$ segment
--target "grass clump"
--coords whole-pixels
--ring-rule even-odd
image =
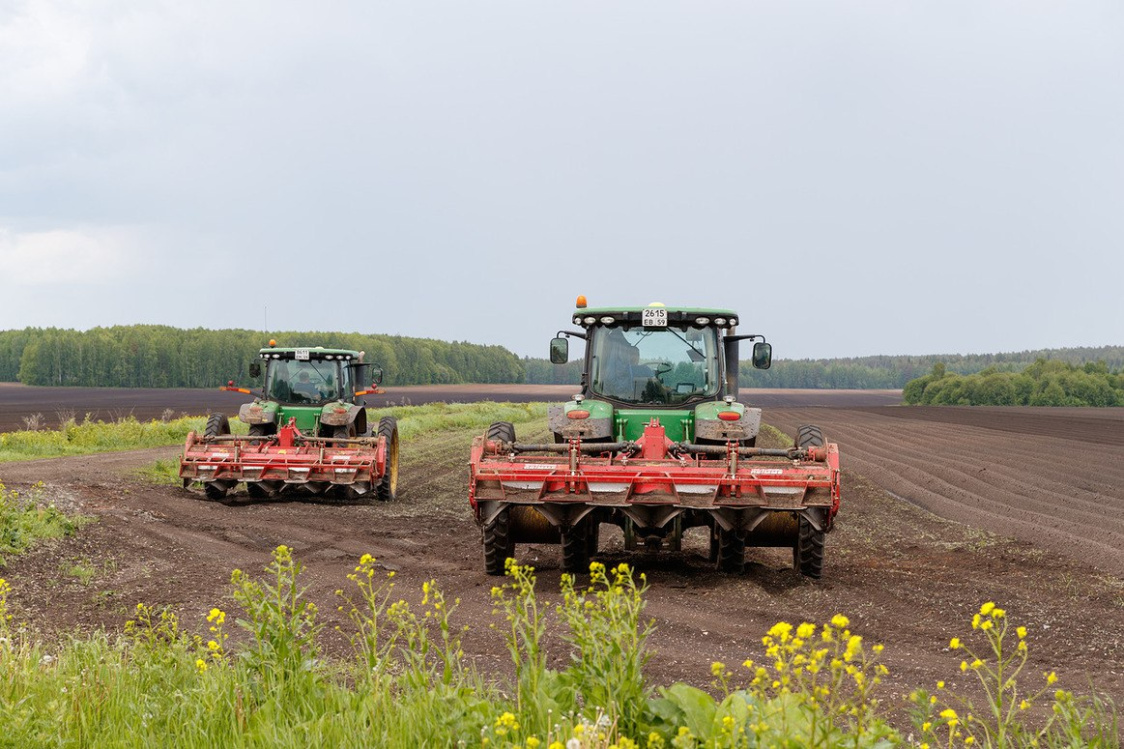
[[[368,423],[376,426],[382,417],[393,416],[397,421],[400,436],[404,439],[431,432],[451,430],[472,430],[482,434],[492,422],[507,421],[517,426],[521,424],[546,424],[548,404],[539,402],[533,403],[502,403],[485,401],[472,403],[448,403],[440,402],[417,406],[403,406],[378,409],[368,409]]]
[[[43,483],[37,483],[25,494],[9,489],[0,481],[0,566],[4,565],[7,556],[19,554],[43,539],[66,537],[72,535],[86,522],[87,518],[67,516],[53,504],[43,504]]]
[[[119,451],[183,444],[189,431],[202,432],[205,427],[206,417],[187,417],[166,421],[156,420],[141,422],[131,416],[114,422],[94,421],[87,420],[81,423],[71,420],[60,429],[10,432],[0,434],[0,461],[13,461]],[[231,422],[236,432],[241,422]]]

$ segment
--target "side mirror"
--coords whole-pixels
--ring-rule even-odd
[[[381,367],[372,367],[371,372],[371,378],[374,385],[379,385],[383,382],[384,373]]]
[[[260,362],[254,361],[249,364],[249,373],[250,377],[255,378],[259,377],[261,374],[261,367]]]
[[[761,369],[769,369],[771,365],[771,344],[764,342],[757,342],[754,346],[752,356],[752,364],[754,368]]]
[[[563,364],[567,363],[569,359],[568,348],[568,340],[564,337],[556,337],[551,340],[550,347],[550,361],[555,364]]]

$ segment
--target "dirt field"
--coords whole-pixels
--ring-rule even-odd
[[[788,568],[792,555],[781,550],[750,550],[747,573],[731,577],[708,569],[703,536],[691,538],[684,556],[623,554],[618,531],[602,530],[605,562],[634,562],[651,583],[648,612],[657,622],[650,676],[656,684],[682,679],[705,687],[712,659],[734,664],[760,655],[760,635],[778,619],[824,621],[836,612],[845,612],[868,641],[885,643],[891,677],[884,697],[892,701],[913,687],[963,683],[959,655],[946,649],[950,637],[969,633],[968,621],[983,601],[996,600],[1031,631],[1031,688],[1041,670],[1056,668],[1064,686],[1087,692],[1089,679],[1121,703],[1124,698],[1124,409],[988,409],[895,407],[897,393],[749,392],[746,399],[767,407],[766,421],[791,433],[798,424],[816,423],[841,447],[844,463],[844,503],[827,547],[824,580],[807,581]],[[128,472],[178,449],[0,465],[0,480],[12,487],[44,480],[56,501],[100,518],[76,537],[11,561],[2,573],[13,584],[17,616],[47,633],[94,625],[118,629],[137,602],[174,604],[185,623],[200,623],[212,605],[231,606],[227,584],[231,568],[260,569],[277,543],[292,545],[307,566],[307,584],[324,612],[334,612],[333,592],[365,551],[398,572],[398,592],[409,599],[431,577],[462,602],[456,619],[473,627],[466,648],[486,670],[506,675],[509,662],[491,622],[489,591],[496,579],[483,575],[480,541],[465,498],[468,434],[435,448],[404,453],[401,499],[385,505],[239,500],[229,505],[208,502],[198,493],[148,485]],[[553,600],[560,575],[557,546],[520,546],[519,557],[539,569],[540,588]],[[194,402],[182,391],[161,391],[167,407],[194,412],[236,409],[239,397]],[[523,389],[513,399],[557,399],[571,388]],[[64,571],[76,563],[96,571],[86,586]],[[417,403],[439,391],[432,389],[387,395]],[[502,397],[501,389],[467,391],[465,400]],[[0,412],[8,413],[16,389],[0,389]]]

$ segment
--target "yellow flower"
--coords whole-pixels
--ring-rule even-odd
[[[1019,639],[1025,638],[1027,634],[1027,630],[1025,626],[1020,626],[1016,628],[1016,633]]]
[[[713,676],[717,677],[721,675],[725,670],[725,665],[718,661],[712,662],[711,671]]]
[[[536,749],[540,746],[541,742],[538,738],[532,736],[527,739],[526,744],[526,749]]]
[[[368,553],[366,553],[361,556],[360,565],[367,565],[373,562],[374,558]]]
[[[206,671],[208,667],[208,665],[205,660],[201,659],[196,659],[196,666],[200,674]]]
[[[973,736],[969,736],[964,739],[965,746],[968,746],[973,744],[975,740]]]
[[[931,722],[927,721],[922,724],[921,729],[924,731],[928,731],[931,727],[932,726]]]
[[[1045,675],[1047,684],[1052,685],[1057,681],[1057,677],[1055,672],[1052,671]]]
[[[797,627],[797,638],[806,639],[812,637],[815,633],[816,629],[815,625],[805,622]]]
[[[1020,710],[1025,710],[1029,708],[1030,704],[1027,700],[1024,699],[1020,702],[1019,707]]]
[[[951,650],[959,649],[961,645],[960,639],[955,637],[951,639],[949,646]]]
[[[837,628],[842,629],[848,627],[850,623],[848,618],[841,614],[835,614],[831,620],[831,624]]]
[[[985,616],[989,614],[995,607],[995,603],[990,601],[983,604],[980,609],[980,614]]]
[[[940,689],[944,689],[945,687],[945,682],[942,680],[937,682],[937,688]]]

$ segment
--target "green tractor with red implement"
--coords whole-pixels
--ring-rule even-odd
[[[708,530],[710,560],[723,572],[743,571],[746,546],[792,547],[794,569],[814,579],[822,575],[825,534],[830,531],[840,503],[839,452],[814,425],[800,427],[791,447],[757,447],[762,411],[738,402],[739,342],[753,340],[752,365],[763,370],[771,365],[771,347],[761,335],[737,335],[738,314],[726,309],[669,308],[664,306],[590,308],[580,296],[571,321],[582,330],[562,332],[551,342],[550,359],[558,365],[569,360],[568,337],[586,341],[580,394],[547,412],[554,442],[536,445],[518,441],[511,423],[496,423],[474,441],[471,457],[469,499],[483,536],[485,571],[500,575],[520,543],[559,543],[565,571],[587,571],[590,556],[597,553],[601,525],[616,525],[623,530],[625,548],[680,550],[684,531],[700,526]]]
[[[244,482],[251,497],[267,497],[294,491],[316,494],[332,493],[349,498],[394,499],[397,493],[399,440],[396,420],[386,416],[376,425],[368,424],[363,395],[381,392],[382,369],[363,361],[363,352],[344,349],[277,347],[273,340],[249,366],[250,377],[264,376],[264,385],[257,391],[233,386],[233,381],[221,389],[255,395],[255,400],[240,407],[239,419],[248,425],[248,435],[233,435],[226,414],[210,414],[204,434],[189,433],[178,472],[187,488],[192,482],[202,482],[207,498],[222,499],[238,484]]]

